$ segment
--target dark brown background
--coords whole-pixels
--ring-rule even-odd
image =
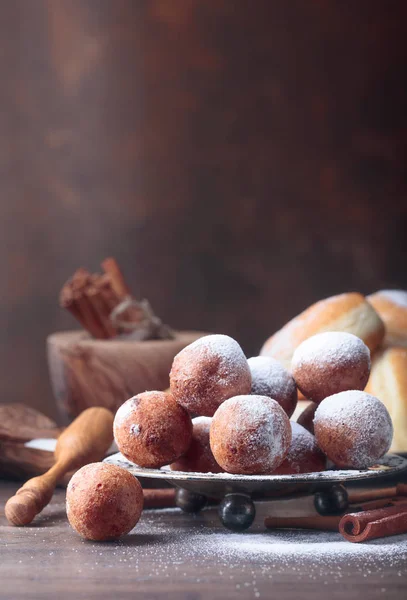
[[[151,0],[1,0],[0,7],[0,225],[2,281],[0,305],[1,401],[26,401],[52,413],[52,400],[46,377],[44,341],[48,333],[74,324],[57,306],[58,290],[78,265],[96,269],[102,257],[116,255],[137,295],[148,297],[159,314],[173,326],[226,332],[237,337],[249,354],[256,352],[266,336],[303,308],[323,296],[349,290],[368,292],[384,286],[406,287],[406,165],[407,120],[405,80],[407,62],[405,46],[407,2],[389,1]]]

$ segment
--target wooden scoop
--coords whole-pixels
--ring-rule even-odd
[[[31,479],[22,486],[13,497],[9,499],[5,507],[5,515],[10,523],[17,526],[27,525],[35,518],[51,500],[57,482],[63,475],[72,470],[77,469],[89,463],[101,460],[113,441],[113,415],[108,409],[101,407],[92,407],[81,413],[70,426],[65,429],[58,439],[55,452],[56,464],[42,475]]]

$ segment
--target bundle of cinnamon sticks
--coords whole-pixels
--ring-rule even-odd
[[[64,285],[60,293],[60,306],[68,310],[77,320],[95,339],[108,339],[113,338],[124,331],[139,331],[141,339],[150,339],[155,337],[164,339],[172,337],[170,330],[162,324],[152,311],[147,301],[137,302],[131,295],[129,287],[117,262],[114,258],[107,258],[101,263],[103,274],[91,274],[86,268],[79,268],[74,274]],[[113,318],[121,307],[120,314],[120,320]]]

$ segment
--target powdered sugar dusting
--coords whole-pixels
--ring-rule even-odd
[[[140,425],[138,424],[133,424],[132,426],[131,424],[130,430],[131,434],[135,435],[139,435],[141,430]]]
[[[136,580],[140,595],[148,595],[152,579],[164,587],[169,581],[180,597],[201,597],[204,589],[209,589],[211,598],[218,600],[227,598],[258,599],[301,597],[303,588],[308,596],[340,598],[345,597],[356,598],[363,589],[367,598],[402,598],[407,572],[407,535],[401,535],[360,544],[348,543],[339,533],[331,532],[295,530],[264,530],[260,517],[249,532],[235,533],[222,529],[215,509],[207,509],[193,517],[176,509],[144,511],[136,528],[131,535],[116,543],[102,544],[80,543],[80,567],[86,569],[87,577],[96,577],[93,572],[102,552],[105,558],[102,564],[112,568],[119,567],[125,579],[126,572]],[[350,581],[356,589],[352,594]]]
[[[260,464],[263,472],[269,472],[281,462],[286,454],[291,441],[291,429],[287,427],[289,423],[288,418],[276,401],[265,396],[253,395],[248,396],[242,395],[226,400],[219,408],[212,422],[230,417],[225,434],[232,445],[236,444],[245,451],[240,453],[240,459],[245,468],[250,469],[251,464]],[[216,458],[216,453],[212,448]]]
[[[338,532],[332,532],[297,530],[264,530],[261,515],[256,521],[254,526],[250,531],[242,533],[232,533],[215,525],[217,517],[215,509],[204,510],[198,517],[198,523],[192,521],[189,515],[183,515],[179,509],[157,510],[144,513],[134,535],[159,533],[160,538],[165,543],[154,546],[143,546],[143,551],[152,552],[162,552],[167,562],[170,556],[181,563],[198,554],[201,559],[209,558],[211,566],[215,557],[222,567],[220,574],[234,564],[241,573],[247,566],[259,561],[268,566],[272,572],[277,570],[280,565],[283,569],[303,565],[334,568],[337,573],[347,566],[355,567],[367,575],[371,567],[375,566],[374,573],[389,565],[397,565],[407,574],[406,566],[407,552],[407,535],[400,535],[358,544],[347,542]],[[170,511],[173,516],[172,525],[164,525],[161,519]],[[129,546],[127,552],[139,551],[139,547]],[[203,559],[200,564],[200,571],[206,563]]]
[[[128,417],[137,407],[140,401],[137,395],[129,399],[120,406],[115,415],[114,422],[114,429],[119,428]]]
[[[352,390],[333,395],[325,399],[318,407],[315,413],[314,422],[318,423],[321,419],[335,421],[345,421],[349,422],[358,418],[358,415],[364,416],[367,426],[375,424],[383,415],[388,419],[388,413],[383,403],[374,396],[358,390]]]
[[[353,461],[352,466],[359,468],[370,466],[389,450],[393,435],[393,428],[390,416],[384,404],[377,398],[359,390],[353,390],[335,394],[322,401],[315,412],[314,421],[315,427],[326,424],[340,432],[340,428],[345,428],[353,433],[353,446],[352,451]],[[379,450],[380,454],[372,457],[372,452]]]
[[[215,594],[216,598],[234,597],[249,598],[255,597],[256,578],[263,584],[261,598],[270,598],[270,586],[274,577],[281,573],[302,585],[310,580],[319,580],[323,591],[322,583],[327,577],[340,588],[346,581],[348,570],[358,574],[360,583],[374,574],[375,579],[392,569],[393,575],[398,574],[398,585],[402,585],[407,575],[407,535],[400,535],[358,544],[348,542],[337,532],[294,530],[265,530],[260,515],[252,529],[243,533],[232,533],[220,527],[215,509],[205,510],[193,520],[178,509],[145,511],[134,533],[135,540],[139,534],[159,539],[161,543],[143,544],[143,554],[158,569],[161,563],[166,567],[170,566],[173,578],[183,572],[193,556],[199,565],[199,577],[212,582],[214,577],[213,564],[218,565],[220,578],[222,582],[222,595]],[[134,571],[135,561],[140,560],[140,547],[136,544],[128,545],[125,540],[118,546],[128,558],[134,556],[131,566]],[[235,580],[240,580],[242,595],[235,595]],[[228,594],[228,581],[231,587]]]
[[[388,562],[392,563],[398,559],[401,562],[407,558],[407,536],[403,535],[371,542],[367,544],[356,544],[350,543],[343,539],[338,532],[298,531],[293,531],[271,531],[265,535],[255,534],[247,534],[238,536],[219,534],[211,536],[211,543],[216,544],[218,553],[239,557],[252,557],[264,555],[270,560],[280,561],[286,559],[305,559],[318,564],[337,564],[339,559],[353,559],[374,560],[383,563]],[[364,561],[365,570],[367,565]]]
[[[221,334],[213,334],[215,335],[210,335],[200,338],[181,351],[180,354],[186,350],[193,350],[202,348],[206,348],[212,353],[216,355],[224,362],[230,364],[231,367],[235,367],[237,364],[241,363],[245,364],[247,362],[243,352],[238,342],[229,336]]]
[[[186,347],[175,356],[170,374],[170,387],[174,398],[192,414],[212,416],[220,404],[226,399],[239,394],[249,393],[251,388],[251,375],[247,360],[239,344],[231,337],[220,334],[215,334],[208,336],[202,337]]]
[[[267,356],[259,356],[248,359],[248,362],[252,377],[252,394],[262,395],[277,399],[289,397],[296,392],[295,381],[291,375],[278,360]]]
[[[382,290],[376,294],[382,296],[387,299],[400,306],[407,308],[407,291],[401,290]]]
[[[305,365],[312,365],[316,367],[324,368],[328,365],[335,365],[344,366],[361,362],[367,362],[370,369],[370,353],[369,349],[360,338],[350,333],[344,332],[325,332],[313,336],[301,343],[295,351],[292,360],[292,368],[300,368]]]

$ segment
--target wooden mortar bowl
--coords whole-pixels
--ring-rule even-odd
[[[67,419],[73,419],[85,409],[91,406],[103,406],[115,412],[122,403],[134,395],[147,390],[165,390],[169,384],[169,374],[174,356],[183,348],[205,334],[201,332],[189,331],[175,332],[175,338],[170,340],[156,340],[142,341],[131,339],[131,336],[124,336],[109,340],[98,340],[91,338],[84,330],[59,332],[50,335],[47,340],[48,364],[52,389],[61,415]]]

